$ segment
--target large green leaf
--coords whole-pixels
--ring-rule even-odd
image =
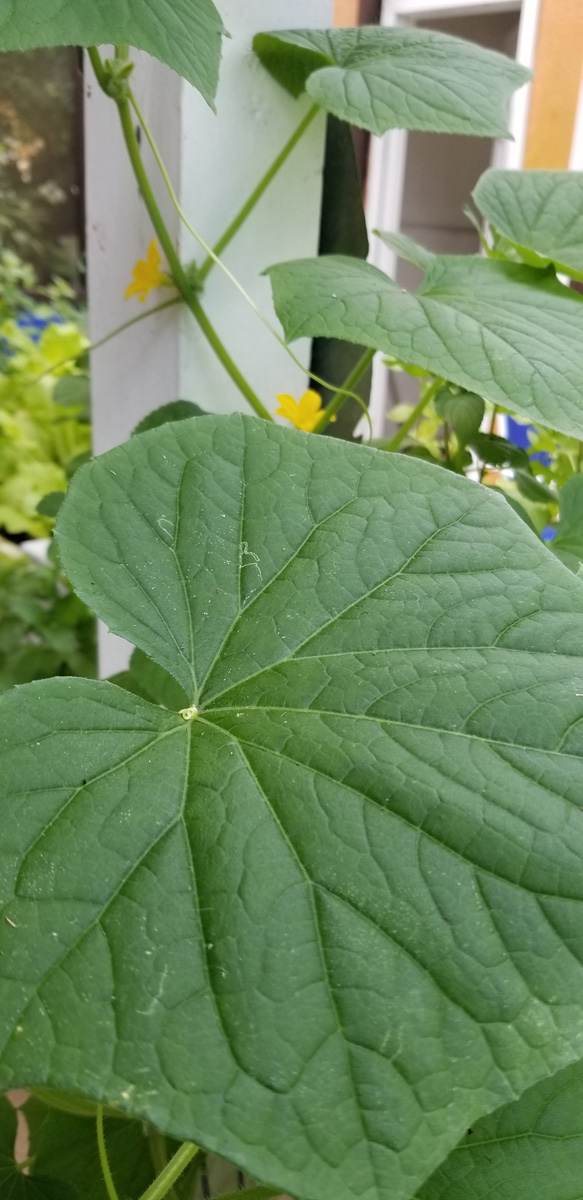
[[[59,45],[75,45],[86,46],[116,43],[126,43],[148,52],[175,70],[197,88],[210,103],[214,99],[218,80],[223,25],[213,0],[156,0],[155,5],[147,0],[23,0],[0,0],[0,51],[22,50]]]
[[[482,175],[473,193],[476,204],[488,221],[520,250],[525,260],[542,267],[552,262],[558,269],[583,280],[583,173],[563,171],[511,171],[490,169]]]
[[[256,35],[254,49],[269,72],[296,97],[305,90],[312,100],[337,117],[379,135],[392,128],[478,135],[493,137],[508,135],[506,107],[511,94],[529,79],[529,72],[508,58],[468,42],[426,30],[379,27],[352,29],[278,31]]]
[[[529,1089],[522,1098],[479,1122],[420,1192],[419,1200],[580,1200],[583,1195],[583,1064],[578,1062]]]
[[[68,575],[113,630],[132,639],[179,681],[200,711],[191,721],[104,682],[58,679],[18,688],[0,701],[0,864],[5,920],[0,918],[0,1087],[26,1083],[85,1093],[222,1154],[259,1178],[307,1199],[408,1199],[475,1120],[583,1054],[583,814],[583,587],[491,491],[420,462],[235,416],[194,418],[139,436],[79,471],[58,519],[60,547]]]
[[[339,257],[299,260],[270,268],[276,310],[289,342],[301,336],[324,336],[341,338],[379,349],[403,361],[425,369],[506,408],[572,436],[583,437],[583,298],[558,282],[554,276],[531,268],[470,256],[437,256],[416,293],[407,293],[375,267],[355,259]]]

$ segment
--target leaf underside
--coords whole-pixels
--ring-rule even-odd
[[[523,525],[503,500],[486,489],[420,462],[235,416],[194,418],[141,435],[78,471],[59,517],[59,544],[67,576],[113,630],[130,639],[175,678],[200,711],[192,722],[107,683],[61,678],[18,688],[0,701],[0,850],[0,1087],[33,1084],[89,1095],[217,1152],[283,1190],[316,1200],[353,1196],[408,1200],[477,1119],[583,1054],[583,813],[583,587]]]
[[[269,269],[276,310],[289,342],[306,335],[335,337],[375,348],[446,379],[496,404],[574,437],[583,437],[583,298],[560,283],[553,274],[527,267],[471,256],[436,256],[416,293],[407,293],[377,268],[349,257],[333,257],[286,262]]]
[[[379,135],[393,128],[497,137],[509,135],[505,110],[512,93],[527,81],[530,72],[506,57],[467,42],[428,30],[379,27],[349,29],[278,31],[256,35],[253,45],[265,68],[296,97],[305,90],[312,100],[340,119]]]
[[[221,51],[221,39],[224,28],[219,14],[212,0],[156,0],[155,5],[147,0],[56,0],[0,0],[0,51],[23,50],[60,45],[90,46],[126,43],[149,53],[171,67],[196,87],[211,105],[217,89]]]
[[[535,266],[554,263],[559,270],[583,280],[583,172],[533,170],[509,171],[492,169],[485,172],[478,182],[473,194],[476,205],[491,224],[523,252],[527,262],[529,251]]]

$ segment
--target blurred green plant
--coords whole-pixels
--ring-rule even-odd
[[[73,470],[89,453],[91,441],[88,407],[88,381],[86,375],[69,359],[83,354],[88,342],[77,321],[63,317],[70,300],[61,288],[62,311],[48,304],[31,301],[23,289],[32,281],[26,267],[11,256],[12,270],[9,286],[0,296],[0,310],[5,312],[17,302],[20,308],[0,323],[0,528],[8,535],[46,537],[52,529],[53,518],[37,508],[46,493],[64,492]]]
[[[89,609],[72,591],[64,579],[56,562],[49,561],[46,566],[33,562],[12,543],[2,539],[0,543],[0,693],[15,685],[55,675],[95,675],[94,618]]]
[[[60,500],[76,467],[88,457],[91,441],[88,376],[71,357],[83,355],[87,344],[81,317],[72,305],[74,294],[62,279],[41,287],[33,268],[12,251],[5,249],[0,252],[0,690],[51,675],[95,674],[95,621],[88,608],[72,592],[51,549],[46,565],[33,560],[14,543],[24,539],[50,537]]]

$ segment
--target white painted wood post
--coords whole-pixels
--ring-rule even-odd
[[[256,31],[282,28],[331,26],[334,0],[221,0],[220,9],[231,38],[225,40],[216,117],[195,90],[151,57],[137,53],[133,86],[189,220],[210,245],[218,238],[306,112],[307,100],[295,101],[266,73],[250,49]],[[126,439],[142,415],[177,397],[193,400],[211,412],[250,411],[183,306],[177,306],[138,324],[92,355],[92,398],[95,453],[100,453]],[[145,256],[153,231],[127,160],[114,103],[100,92],[87,62],[85,124],[89,310],[91,338],[93,342],[144,309],[139,301],[122,298],[136,260]],[[243,229],[224,254],[226,262],[276,328],[268,281],[261,274],[265,267],[282,260],[316,254],[318,245],[325,122],[323,115],[313,123]],[[276,392],[301,393],[307,378],[264,327],[218,268],[213,268],[203,299],[204,307],[236,363],[268,408],[274,411]],[[158,199],[184,262],[204,257],[174,212],[147,145],[142,152]],[[100,671],[105,676],[124,668],[129,656],[128,644],[100,630]],[[307,366],[310,344],[298,342],[293,351]],[[147,307],[166,298],[163,291],[151,295]]]

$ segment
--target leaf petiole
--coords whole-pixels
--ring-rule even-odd
[[[287,343],[261,311],[243,286],[222,260],[194,228],[186,216],[181,206],[156,143],[133,94],[129,91],[128,96],[160,171],[172,203],[180,219],[191,235],[215,264],[219,267],[258,318],[290,358],[302,371],[307,371],[304,365],[293,353]],[[362,400],[356,393],[347,391],[345,387],[340,389],[307,369],[309,378],[333,393],[343,392],[343,399],[352,398],[362,406]],[[202,310],[197,301],[186,300],[200,324]],[[198,304],[198,315],[194,310],[193,303]],[[217,350],[218,357],[222,359],[223,355]],[[265,416],[265,410],[257,415]],[[200,282],[200,271],[196,277]],[[133,136],[133,123],[131,129]]]
[[[424,390],[418,403],[412,410],[410,414],[400,427],[394,437],[389,441],[385,447],[387,451],[393,452],[399,449],[402,443],[409,432],[423,413],[425,409],[443,385],[442,379],[436,379],[433,383]]]
[[[376,353],[375,349],[368,349],[357,362],[353,370],[349,375],[335,397],[323,411],[313,431],[315,433],[321,433],[349,398],[357,398],[362,407],[370,429],[372,430],[369,412],[361,398],[356,396],[352,390],[371,364]]]
[[[237,214],[213,248],[212,254],[208,254],[199,271],[199,280],[204,281],[215,264],[217,258],[229,244],[251,213],[298,143],[321,110],[319,105],[313,104],[282,149]]]
[[[143,1194],[140,1200],[163,1200],[167,1197],[173,1186],[189,1164],[201,1150],[194,1143],[184,1142],[157,1178]]]
[[[102,1104],[97,1107],[97,1137],[100,1163],[104,1181],[109,1200],[119,1200],[109,1165],[104,1130],[104,1110]]]

